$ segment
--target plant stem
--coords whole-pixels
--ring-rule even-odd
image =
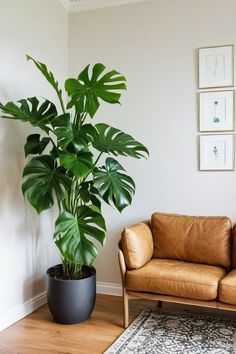
[[[85,111],[84,116],[81,117],[81,126],[83,124],[87,116],[87,114]]]
[[[54,147],[57,149],[57,147],[52,138],[50,136],[50,140]]]
[[[93,165],[93,168],[96,166],[100,158],[103,153],[104,152],[100,152],[100,153],[97,158]]]
[[[58,91],[57,90],[57,95],[59,99],[62,110],[65,115],[66,112],[64,104],[61,93]]]
[[[63,274],[64,278],[67,279],[80,279],[82,276],[82,264],[79,264],[71,262],[64,258],[62,258]]]
[[[73,177],[71,185],[70,199],[69,206],[70,208],[70,212],[74,215],[76,215],[77,201],[76,195],[75,190],[76,192],[77,181],[76,177]]]
[[[97,158],[93,165],[92,169],[90,171],[85,177],[83,181],[84,182],[90,174],[94,168],[97,164],[100,158],[103,153],[104,152],[100,152],[100,153]]]

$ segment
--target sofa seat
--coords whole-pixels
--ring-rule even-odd
[[[156,293],[162,295],[166,295],[203,300],[213,300],[217,298],[218,292],[218,283],[224,276],[226,272],[225,269],[217,266],[206,265],[173,260],[161,259],[152,259],[139,269],[127,270],[126,277],[126,290]]]
[[[236,305],[236,269],[235,269],[231,271],[220,281],[219,286],[219,300],[222,302],[233,305]]]

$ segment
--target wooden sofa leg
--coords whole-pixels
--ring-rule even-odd
[[[126,292],[126,290],[127,289],[123,288],[123,327],[126,328],[129,326],[129,303],[128,296]]]
[[[162,301],[157,301],[157,309],[161,309],[162,307]]]

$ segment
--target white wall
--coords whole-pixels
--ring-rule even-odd
[[[68,20],[67,13],[58,0],[0,0],[0,41],[1,45],[0,68],[0,102],[36,95],[54,99],[53,92],[31,63],[26,62],[24,55],[28,54],[48,64],[61,83],[67,75],[68,53],[71,76],[76,75],[88,63],[103,62],[111,69],[116,68],[128,78],[128,91],[123,95],[122,106],[111,106],[104,104],[95,121],[105,121],[129,133],[147,145],[151,154],[149,161],[124,158],[120,159],[136,182],[137,191],[133,204],[121,214],[105,205],[104,210],[108,223],[108,240],[96,263],[99,282],[120,283],[117,259],[117,244],[121,230],[124,226],[149,217],[154,210],[158,210],[191,214],[226,214],[236,221],[236,172],[199,172],[197,148],[197,68],[196,47],[236,43],[235,0],[158,0],[73,14],[69,15],[69,53],[67,52],[68,36],[67,30]],[[25,308],[30,309],[30,299],[44,292],[44,277],[46,268],[58,261],[57,251],[52,241],[53,218],[50,212],[44,213],[39,217],[24,202],[20,191],[21,175],[24,164],[23,146],[28,133],[34,131],[30,127],[14,121],[0,120],[0,302],[0,329],[11,315],[20,311],[21,305],[26,302]]]
[[[50,265],[58,261],[57,251],[52,240],[53,221],[50,212],[43,213],[39,218],[30,206],[25,204],[20,190],[22,169],[25,163],[23,149],[27,134],[35,132],[33,128],[17,122],[0,119],[0,270],[0,329],[13,320],[15,315],[23,314],[21,305],[26,303],[26,311],[31,305],[26,301],[42,293],[45,288],[45,270]],[[68,14],[58,0],[10,0],[6,1],[0,0],[0,45],[1,49],[0,62],[0,101],[5,102],[33,96],[46,97],[50,99],[55,99],[53,91],[32,64],[26,61],[25,54],[30,54],[35,58],[48,64],[62,84],[67,74]]]
[[[71,76],[75,76],[87,63],[103,62],[110,68],[115,68],[125,75],[128,81],[128,91],[124,94],[121,107],[105,105],[95,119],[99,122],[103,120],[131,134],[149,147],[151,156],[148,161],[140,161],[129,159],[121,159],[124,165],[137,184],[137,191],[133,204],[121,214],[108,207],[104,209],[108,222],[108,240],[96,264],[100,281],[118,283],[120,280],[117,261],[117,244],[120,232],[124,226],[149,217],[154,210],[191,214],[208,215],[228,215],[236,221],[236,172],[198,172],[197,119],[197,65],[196,48],[201,47],[236,43],[236,0],[154,0],[149,2],[71,14],[69,18],[69,68]]]

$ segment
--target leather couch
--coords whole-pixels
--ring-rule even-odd
[[[119,259],[123,288],[124,320],[124,327],[127,328],[129,321],[129,299],[143,298],[157,300],[159,305],[164,301],[236,311],[236,227],[232,227],[231,220],[227,217],[201,217],[170,214],[156,212],[152,216],[150,221],[145,221],[124,229],[119,244]]]

